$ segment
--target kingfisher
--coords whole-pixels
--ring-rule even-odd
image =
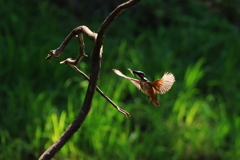
[[[162,78],[152,82],[147,79],[144,72],[140,71],[132,70],[133,69],[128,69],[134,77],[135,74],[138,79],[131,78],[126,76],[116,69],[113,69],[114,72],[118,75],[131,81],[134,85],[151,99],[151,104],[155,106],[160,106],[160,105],[157,99],[157,93],[162,94],[166,93],[167,91],[171,89],[172,86],[175,81],[175,78],[173,74],[168,72],[165,72]]]

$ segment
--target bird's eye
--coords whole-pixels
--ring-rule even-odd
[[[141,76],[144,77],[145,77],[145,73],[141,72]]]

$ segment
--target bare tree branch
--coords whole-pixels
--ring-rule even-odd
[[[78,38],[80,47],[80,53],[78,54],[85,56],[88,56],[86,55],[85,55],[84,50],[84,46],[82,33],[85,33],[91,40],[96,41],[97,37],[97,34],[91,31],[88,27],[84,26],[80,26],[76,28],[71,31],[70,33],[63,42],[57,49],[53,50],[50,51],[50,54],[47,55],[46,59],[50,61],[52,57],[59,57],[68,44],[72,38],[76,36]]]
[[[90,79],[86,74],[79,70],[76,66],[78,65],[82,58],[87,56],[84,52],[84,43],[82,33],[80,33],[77,35],[76,36],[79,42],[80,49],[79,54],[76,59],[77,60],[70,59],[72,58],[67,58],[67,59],[59,63],[62,64],[66,64],[70,65],[73,69],[83,76],[83,77],[89,81],[90,81]],[[124,114],[125,116],[130,117],[130,114],[126,111],[119,107],[109,98],[97,87],[96,86],[97,91],[108,101],[120,112]],[[85,31],[87,28],[87,32],[88,34],[92,32],[88,29],[88,28],[84,26],[80,26],[73,30],[75,30],[76,31],[80,29],[81,31],[83,27]],[[69,40],[69,36],[64,40]],[[62,44],[61,45],[58,49],[61,48]],[[63,44],[65,44],[64,42]],[[50,56],[52,56],[51,54]],[[53,55],[54,57],[54,54]]]
[[[119,107],[109,98],[99,89],[101,88],[96,87],[96,90],[108,101],[120,112],[124,114],[125,116],[130,117],[130,114],[126,111]],[[73,69],[83,76],[86,80],[90,81],[90,79],[86,74],[81,71],[74,65],[69,64]]]
[[[74,121],[73,122],[60,137],[57,141],[44,152],[39,159],[40,160],[48,160],[52,158],[66,143],[81,126],[89,112],[91,108],[92,101],[96,88],[99,75],[101,66],[102,51],[102,47],[104,38],[104,34],[106,30],[109,26],[114,20],[121,13],[126,9],[131,7],[141,1],[139,0],[128,0],[130,1],[124,3],[120,5],[105,19],[100,28],[98,32],[98,36],[96,36],[96,34],[92,32],[88,32],[88,28],[84,26],[80,26],[80,29],[74,29],[67,37],[60,46],[60,47],[55,50],[52,50],[50,54],[45,58],[50,61],[52,57],[59,57],[73,36],[78,35],[79,37],[79,34],[84,33],[92,39],[96,41],[95,42],[94,48],[92,54],[92,66],[90,76],[90,80],[87,91],[84,101],[83,105],[78,115]],[[81,56],[81,50],[79,54],[80,55],[75,61],[73,65],[78,64],[82,57],[84,53]],[[81,38],[77,37],[79,38],[79,43],[81,43]]]

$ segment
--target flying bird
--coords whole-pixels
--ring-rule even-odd
[[[132,73],[130,74],[136,75],[138,79],[131,78],[126,76],[116,69],[113,69],[114,72],[118,75],[122,77],[130,80],[134,85],[151,99],[151,104],[155,106],[160,106],[159,102],[157,100],[157,93],[162,94],[166,93],[167,91],[171,89],[172,86],[175,81],[175,78],[173,74],[171,73],[165,72],[162,78],[155,81],[151,82],[148,80],[147,79],[144,72],[140,71],[136,71],[131,69],[127,69]]]

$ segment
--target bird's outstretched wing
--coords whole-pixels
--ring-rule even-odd
[[[175,78],[173,74],[171,73],[165,72],[162,78],[157,80],[153,82],[150,82],[151,86],[156,89],[157,93],[162,94],[163,94],[169,90],[170,90],[172,86],[175,81]]]
[[[128,79],[140,90],[141,90],[140,81],[136,79],[128,77],[123,74],[118,70],[117,69],[113,69],[114,72],[118,75],[124,78]]]

